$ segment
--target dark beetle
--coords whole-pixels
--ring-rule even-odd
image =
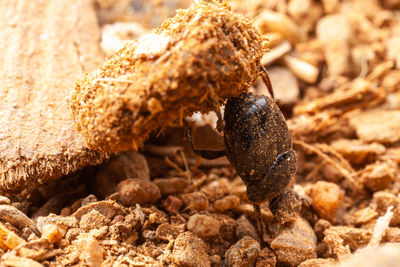
[[[264,96],[260,96],[250,93],[243,93],[237,97],[232,97],[227,100],[225,107],[223,132],[224,136],[225,150],[219,151],[194,149],[191,140],[191,133],[188,129],[188,137],[194,152],[204,158],[213,159],[226,155],[231,164],[235,167],[239,175],[247,186],[247,191],[248,199],[255,203],[262,202],[266,200],[270,201],[281,194],[290,181],[296,170],[296,157],[295,153],[292,149],[292,141],[290,133],[285,120],[279,108],[271,98]],[[268,80],[267,85],[272,94],[272,89]]]

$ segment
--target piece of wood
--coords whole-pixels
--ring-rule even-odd
[[[91,164],[99,164],[105,159],[106,155],[89,150],[78,132],[74,129],[69,110],[68,97],[74,86],[74,82],[85,72],[92,71],[103,58],[99,45],[99,28],[91,0],[63,0],[51,1],[43,0],[27,1],[2,0],[0,4],[0,67],[0,155],[0,191],[16,191],[72,172]]]

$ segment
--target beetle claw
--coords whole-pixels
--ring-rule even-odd
[[[275,100],[273,88],[268,74],[265,68],[261,65],[260,64],[260,69],[262,73],[261,76],[263,81],[267,87],[270,94],[273,100],[274,98]]]

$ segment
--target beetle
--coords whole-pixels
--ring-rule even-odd
[[[248,92],[228,99],[225,105],[225,109],[223,120],[221,114],[217,112],[219,119],[217,125],[223,125],[217,128],[223,131],[225,150],[199,150],[194,148],[192,141],[190,128],[187,129],[187,136],[192,149],[197,155],[207,159],[214,159],[219,157],[226,156],[246,185],[248,199],[252,202],[256,204],[267,200],[270,201],[279,196],[284,190],[289,183],[296,170],[296,155],[292,148],[292,141],[290,133],[284,117],[278,106],[273,99],[266,96],[261,96]],[[261,71],[262,77],[268,88],[272,97],[274,96],[271,84],[268,75],[262,66]]]

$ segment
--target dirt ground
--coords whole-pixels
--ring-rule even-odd
[[[270,51],[260,60],[269,73],[277,102],[285,116],[293,139],[293,147],[297,154],[297,172],[289,186],[297,195],[283,195],[287,200],[272,213],[267,202],[261,203],[259,214],[246,195],[246,186],[225,157],[206,161],[194,155],[185,137],[185,127],[170,127],[152,133],[136,152],[127,152],[111,156],[110,160],[98,166],[91,166],[57,180],[53,180],[20,193],[0,195],[0,266],[303,266],[397,266],[400,261],[400,145],[400,11],[400,1],[394,0],[319,0],[270,0],[230,0],[233,12],[246,15],[269,41]],[[107,56],[123,46],[124,41],[138,38],[160,24],[164,18],[172,16],[177,8],[187,8],[191,1],[163,1],[94,0],[96,11],[102,31],[101,47]],[[216,130],[216,115],[212,113],[206,116],[192,115],[195,146],[201,148],[221,147],[222,139]],[[250,90],[259,94],[269,95],[266,87],[260,79]],[[297,205],[299,209],[287,217],[285,211]]]

